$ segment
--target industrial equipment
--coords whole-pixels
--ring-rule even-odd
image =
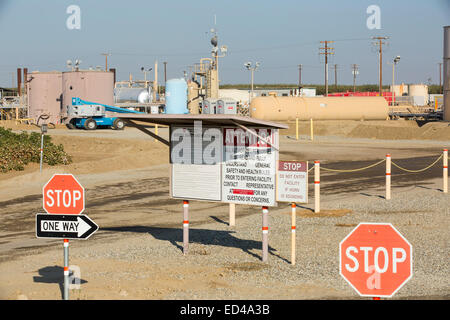
[[[98,127],[103,126],[110,127],[117,130],[122,130],[124,127],[124,123],[122,119],[115,117],[107,117],[105,112],[126,113],[130,113],[145,114],[142,112],[136,111],[118,107],[93,102],[85,101],[77,97],[72,97],[72,105],[68,109],[68,116],[72,118],[69,124],[69,128],[83,128],[87,130],[94,130]]]

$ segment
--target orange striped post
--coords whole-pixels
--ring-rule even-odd
[[[319,213],[320,211],[320,161],[314,161],[314,179],[315,189],[314,187],[315,193],[315,206],[314,211],[315,213]]]
[[[295,265],[296,255],[296,203],[292,203],[291,206],[291,264],[294,265]]]
[[[64,300],[69,300],[69,242],[68,238],[63,240],[64,252],[64,292],[63,296]]]
[[[388,200],[391,199],[391,156],[392,155],[388,154],[386,156],[386,194],[385,198]]]
[[[444,193],[448,193],[448,149],[444,149],[443,152],[443,191]]]
[[[269,211],[267,206],[263,206],[262,209],[262,241],[263,239],[262,248],[262,260],[263,262],[267,262],[268,254],[268,215]]]
[[[188,252],[189,240],[189,201],[184,199],[183,204],[183,253],[185,256]]]

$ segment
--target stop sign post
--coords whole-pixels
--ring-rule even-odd
[[[83,187],[72,174],[54,174],[50,180],[43,186],[43,208],[48,214],[59,215],[79,215],[85,210],[85,195]],[[65,301],[69,299],[69,240],[64,238],[64,293],[63,297]],[[38,213],[37,218],[38,219],[40,215]]]
[[[47,183],[43,188],[43,207],[46,212],[52,214],[79,214],[83,212],[85,208],[85,202],[84,189],[83,187],[72,174],[55,174]]]
[[[412,245],[389,223],[360,223],[357,227],[348,234],[341,242],[339,247],[340,265],[340,274],[357,292],[360,296],[379,297],[392,297],[412,276]]]

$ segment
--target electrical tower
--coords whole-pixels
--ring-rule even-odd
[[[385,40],[389,39],[389,37],[373,37],[371,38],[378,41],[373,43],[373,44],[378,46],[379,60],[379,92],[381,97],[382,95],[382,49],[383,44],[386,44],[387,42],[382,41]]]
[[[324,44],[324,47],[320,47],[319,50],[319,54],[321,54],[325,55],[325,96],[329,95],[328,94],[328,55],[330,55],[334,54],[333,50],[335,49],[333,48],[328,46],[329,43],[333,43],[335,41],[320,41],[320,43]]]

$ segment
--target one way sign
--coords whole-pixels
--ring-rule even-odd
[[[98,230],[98,226],[88,216],[80,214],[78,215],[67,214],[69,215],[55,214],[36,214],[36,236],[39,238],[52,238],[75,239],[88,239],[94,232]]]

